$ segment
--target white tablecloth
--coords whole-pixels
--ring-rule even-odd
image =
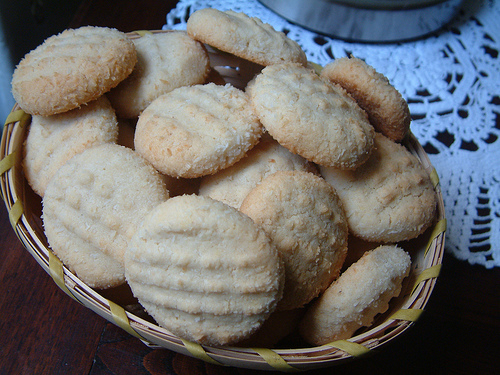
[[[498,54],[500,50],[500,1],[465,1],[457,18],[448,26],[434,35],[423,39],[404,43],[378,44],[351,43],[316,34],[288,22],[255,0],[181,0],[176,7],[167,15],[164,29],[185,29],[188,16],[200,8],[212,7],[221,10],[233,9],[257,17],[284,32],[302,46],[310,61],[324,65],[333,59],[351,54],[362,59],[386,76],[408,101],[413,119],[411,129],[424,147],[439,175],[448,223],[446,238],[446,249],[459,259],[490,268],[500,265],[500,69]]]

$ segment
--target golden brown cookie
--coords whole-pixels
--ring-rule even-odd
[[[293,62],[307,65],[307,58],[301,47],[282,32],[275,30],[271,25],[264,23],[259,19],[248,15],[230,10],[226,11],[221,11],[211,8],[199,9],[191,15],[187,22],[187,31],[190,36],[195,39],[224,51],[261,65],[268,65],[287,62]]]
[[[173,31],[162,33],[147,33],[141,37],[132,39],[137,52],[138,60],[132,74],[110,92],[108,96],[119,117],[126,118],[135,118],[157,97],[178,87],[204,83],[210,69],[208,53],[202,44],[192,39],[184,31]]]
[[[412,239],[424,232],[431,224],[435,216],[437,201],[437,196],[430,178],[418,159],[403,146],[376,132],[374,149],[369,159],[360,167],[353,171],[345,171],[332,168],[320,167],[320,171],[323,176],[335,189],[341,198],[346,212],[350,230],[352,234],[367,241],[391,243]]]
[[[248,337],[257,330],[275,309],[283,289],[283,269],[278,253],[262,230],[249,218],[233,208],[211,198],[192,195],[185,195],[171,198],[154,209],[148,216],[132,238],[125,255],[125,266],[127,280],[135,296],[157,323],[182,338],[202,344],[218,346],[232,344]]]
[[[47,116],[33,115],[24,146],[24,173],[29,184],[38,195],[43,196],[47,184],[59,168],[72,157],[88,148],[105,143],[116,143],[118,135],[118,125],[114,110],[104,95],[103,96],[81,107],[61,114]]]
[[[350,58],[346,57],[335,60],[324,67],[321,72],[321,76],[329,80],[342,86],[358,103],[367,113],[371,123],[375,129],[391,139],[398,142],[402,141],[409,131],[411,119],[409,108],[407,103],[402,96],[383,74],[379,73],[371,66],[367,64],[362,60],[354,57]]]
[[[248,193],[266,177],[280,170],[298,170],[318,173],[317,168],[310,162],[298,155],[292,153],[278,143],[265,132],[257,145],[249,151],[245,157],[231,167],[221,170],[215,174],[203,177],[200,183],[199,194],[216,199],[238,209]]]
[[[146,214],[169,197],[161,177],[155,169],[135,152],[125,147],[114,144],[102,144],[88,149],[76,155],[60,168],[48,184],[42,201],[43,207],[43,224],[50,247],[66,266],[89,286],[101,289],[117,286],[125,282],[124,265],[124,253],[130,239]]]
[[[347,253],[348,230],[346,217],[340,201],[333,188],[320,177],[308,172],[298,171],[279,171],[267,177],[249,193],[239,209],[262,227],[278,250],[284,262],[285,268],[285,287],[282,300],[278,304],[278,310],[288,310],[302,307],[325,290],[338,275]]]
[[[338,340],[350,338],[357,329],[363,326],[369,326],[377,314],[385,312],[389,306],[389,301],[400,293],[403,279],[409,274],[411,263],[410,256],[402,249],[393,245],[383,245],[364,254],[361,259],[348,268],[307,310],[299,326],[300,333],[307,342],[313,345],[323,345]]]
[[[15,69],[12,80],[12,93],[15,99],[25,112],[32,114],[47,116],[67,111],[81,106],[97,98],[117,85],[131,73],[137,60],[134,44],[129,40],[125,34],[115,29],[100,27],[87,26],[76,29],[68,29],[57,35],[49,37],[39,46],[24,57]]]
[[[136,128],[134,144],[136,151],[148,160],[161,172],[174,177],[193,178],[211,174],[228,167],[241,159],[258,141],[263,131],[262,126],[252,111],[247,96],[244,92],[229,85],[219,86],[213,83],[181,87],[161,96],[152,102],[140,116]]]
[[[350,96],[340,87],[320,78],[311,70],[296,64],[280,64],[266,67],[249,85],[247,89],[255,112],[266,129],[281,145],[311,161],[321,165],[345,169],[354,169],[366,161],[372,149],[374,129],[369,122],[366,114]]]

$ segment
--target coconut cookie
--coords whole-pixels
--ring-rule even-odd
[[[89,104],[67,112],[51,116],[45,116],[33,115],[24,147],[24,173],[29,184],[38,195],[43,196],[48,183],[58,169],[72,157],[88,148],[105,143],[116,143],[118,136],[118,124],[114,111],[106,97],[102,96]]]
[[[431,224],[434,218],[437,204],[437,196],[430,178],[418,159],[404,147],[379,133],[376,133],[374,150],[368,161],[354,171],[344,171],[332,168],[320,167],[320,171],[324,178],[335,188],[343,203],[346,212],[350,230],[352,234],[367,241],[391,243],[415,238],[426,230]]]
[[[283,282],[283,269],[278,253],[262,230],[255,225],[252,220],[235,209],[213,199],[192,195],[185,195],[172,198],[157,207],[150,213],[131,240],[125,255],[125,267],[127,280],[134,294],[145,309],[160,325],[182,338],[202,344],[218,346],[231,344],[246,338],[258,329],[273,311],[282,294]]]
[[[373,144],[374,129],[369,122],[366,114],[350,96],[343,89],[320,78],[311,70],[296,64],[281,64],[266,67],[246,88],[255,112],[266,129],[281,145],[311,161],[321,165],[345,169],[353,169],[364,163],[370,154]]]
[[[200,183],[199,194],[205,196],[218,200],[238,209],[248,193],[266,177],[280,170],[298,170],[318,173],[317,168],[310,162],[298,155],[292,153],[278,143],[266,133],[264,133],[259,143],[247,153],[247,155],[236,164],[213,175],[203,177]]]
[[[303,65],[307,65],[307,58],[301,47],[282,32],[275,30],[271,25],[264,23],[259,19],[230,10],[226,11],[221,11],[211,8],[199,9],[191,15],[187,22],[187,32],[192,38],[242,58],[264,66],[287,62],[294,62]]]
[[[338,275],[347,253],[348,226],[340,200],[332,187],[320,177],[308,172],[296,171],[280,171],[269,176],[250,192],[241,205],[240,211],[246,214],[262,227],[278,250],[284,262],[285,268],[285,287],[282,300],[278,304],[278,310],[288,310],[302,307],[325,290]]]
[[[136,151],[148,160],[162,173],[175,177],[193,178],[211,174],[228,167],[240,160],[258,141],[263,131],[262,126],[252,111],[247,95],[242,91],[229,85],[219,86],[213,83],[178,88],[161,96],[151,103],[140,116],[136,128],[134,143]]]
[[[367,113],[371,123],[375,129],[394,141],[402,141],[409,131],[411,119],[409,108],[407,103],[402,96],[383,74],[379,73],[371,66],[367,64],[362,60],[354,57],[350,58],[346,57],[335,60],[324,67],[321,72],[321,76],[342,86],[358,103]]]
[[[125,282],[123,259],[125,250],[130,239],[146,214],[169,197],[161,177],[155,169],[135,152],[125,147],[114,144],[105,144],[90,148],[76,155],[60,168],[49,183],[42,201],[43,207],[42,219],[45,231],[50,247],[66,266],[76,273],[79,278],[91,287],[102,289],[116,286]]]
[[[300,334],[307,342],[313,345],[323,345],[338,340],[350,338],[357,329],[372,324],[375,315],[386,311],[392,298],[400,294],[403,280],[409,273],[411,264],[410,256],[401,248],[391,245],[384,245],[364,254],[362,258],[347,269],[312,305],[308,307],[299,327]]]
[[[131,75],[110,92],[108,96],[119,117],[126,118],[135,118],[157,97],[178,87],[204,83],[210,70],[210,65],[207,51],[201,43],[195,41],[182,31],[172,31],[163,33],[148,33],[139,38],[132,39],[137,52],[138,61]]]
[[[48,38],[39,46],[24,57],[15,69],[12,80],[12,93],[15,99],[25,112],[32,114],[47,116],[67,111],[76,108],[97,98],[117,85],[131,73],[137,60],[136,51],[134,45],[125,34],[115,29],[100,27],[87,26],[76,29],[68,29],[57,35]]]

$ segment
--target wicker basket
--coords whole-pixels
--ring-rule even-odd
[[[59,261],[49,248],[41,222],[41,199],[30,188],[23,174],[22,163],[22,147],[31,118],[16,104],[5,122],[0,147],[0,189],[15,233],[28,251],[66,294],[109,321],[119,326],[151,347],[162,347],[215,364],[265,370],[295,371],[326,367],[364,354],[383,345],[405,331],[418,319],[430,296],[440,270],[444,249],[446,222],[441,192],[437,175],[422,147],[412,134],[404,144],[421,162],[432,178],[439,198],[436,222],[429,230],[417,239],[399,244],[413,256],[410,276],[405,279],[400,296],[392,300],[388,311],[378,316],[372,326],[358,330],[350,340],[341,340],[317,347],[287,348],[281,349],[225,347],[209,347],[186,341],[174,335],[134,308],[127,291],[116,289],[102,292],[94,290],[85,284]],[[258,71],[259,67],[230,55],[214,50],[207,46],[216,76],[240,88]],[[144,32],[129,33],[130,38],[140,37]]]

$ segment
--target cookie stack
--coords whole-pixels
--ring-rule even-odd
[[[155,32],[132,37],[110,28],[84,27],[53,36],[23,58],[13,74],[12,89],[16,101],[32,118],[24,146],[24,173],[29,184],[42,199],[44,230],[52,251],[84,282],[95,289],[108,289],[127,283],[143,309],[161,326],[184,339],[207,345],[244,345],[271,346],[294,332],[312,346],[352,336],[358,328],[370,325],[376,315],[387,310],[389,301],[399,294],[411,266],[411,256],[397,244],[420,236],[434,221],[437,198],[431,180],[419,162],[401,143],[409,133],[410,117],[406,102],[385,77],[355,57],[336,60],[319,71],[312,69],[299,45],[263,22],[239,12],[205,9],[195,12],[188,21],[187,31]],[[238,60],[246,72],[235,71],[239,86],[227,82],[219,67],[225,62]],[[376,245],[353,260],[353,238]]]

